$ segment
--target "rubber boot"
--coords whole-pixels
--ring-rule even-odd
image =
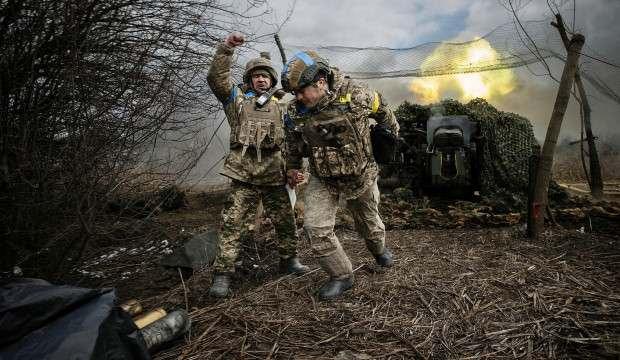
[[[293,256],[285,259],[281,258],[279,266],[280,273],[285,274],[302,274],[307,272],[311,269],[309,267],[302,264],[297,256]]]
[[[228,273],[216,273],[213,278],[213,282],[209,291],[209,295],[215,297],[221,298],[229,296],[230,294],[231,275]]]
[[[383,253],[380,255],[374,255],[375,258],[378,265],[382,267],[391,267],[394,265],[393,256],[391,252],[388,248],[385,248]]]
[[[346,254],[339,243],[335,249],[331,254],[319,258],[319,263],[329,276],[329,280],[319,289],[319,299],[326,300],[337,298],[352,287],[353,281],[353,272],[352,265]]]
[[[332,278],[322,286],[319,291],[319,298],[323,300],[329,300],[334,299],[339,297],[346,291],[352,288],[353,282],[353,275],[343,279],[338,279]]]

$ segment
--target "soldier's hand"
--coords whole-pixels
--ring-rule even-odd
[[[239,46],[243,44],[245,40],[244,35],[238,32],[231,32],[233,33],[229,34],[225,40],[225,43],[230,46],[233,47]]]
[[[300,171],[295,169],[292,169],[287,171],[287,182],[291,188],[297,187],[296,186],[296,185],[304,181],[304,176],[303,172]]]

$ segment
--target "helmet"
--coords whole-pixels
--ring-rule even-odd
[[[260,52],[260,58],[256,58],[247,62],[243,78],[243,82],[251,86],[253,81],[251,81],[253,72],[257,70],[262,70],[266,71],[269,75],[272,81],[271,85],[272,87],[276,86],[278,80],[277,73],[272,64],[270,58],[269,53]]]
[[[305,51],[298,53],[285,65],[281,75],[281,80],[284,90],[289,91],[294,91],[311,84],[316,80],[316,76],[322,72],[329,76],[330,70],[328,60],[321,58],[315,51]]]

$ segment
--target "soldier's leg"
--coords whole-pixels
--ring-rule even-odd
[[[385,248],[385,227],[380,217],[378,207],[380,199],[380,195],[376,179],[372,186],[357,198],[353,199],[347,201],[347,208],[351,211],[354,221],[356,230],[365,241],[366,247],[376,259],[379,264],[383,266],[392,266],[391,253]],[[389,257],[389,259],[384,259],[381,257]]]
[[[353,271],[351,263],[334,232],[335,218],[337,207],[337,200],[329,192],[323,183],[314,176],[311,176],[305,193],[304,206],[304,230],[310,241],[314,253],[324,271],[329,275],[330,279],[321,289],[319,295],[325,299],[337,297],[352,286]]]
[[[229,197],[231,205],[222,211],[222,225],[220,234],[219,249],[219,254],[214,263],[215,272],[226,273],[234,272],[234,264],[238,256],[240,248],[240,240],[243,235],[247,234],[248,230],[248,224],[253,221],[255,215],[256,207],[248,205],[258,203],[259,195],[258,191],[250,185],[235,181],[233,181],[231,191]]]
[[[261,188],[262,199],[265,211],[271,219],[274,227],[278,244],[278,250],[280,258],[280,271],[284,273],[302,273],[307,272],[309,268],[301,264],[297,256],[297,251],[298,239],[293,209],[291,205],[287,190],[284,186],[269,186]]]
[[[250,185],[239,182],[233,181],[229,198],[232,204],[222,212],[223,223],[220,235],[220,240],[218,244],[219,252],[214,264],[214,275],[209,294],[215,297],[227,297],[230,293],[231,275],[235,270],[234,265],[239,253],[240,243],[240,239],[243,234],[247,233],[248,223],[254,216],[256,208],[246,204],[257,203],[260,194]]]

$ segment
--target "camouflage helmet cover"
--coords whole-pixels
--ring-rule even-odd
[[[284,90],[289,91],[295,91],[313,83],[320,72],[324,72],[327,76],[330,72],[329,64],[326,59],[322,58],[314,51],[309,50],[297,53],[284,67],[281,76],[281,80]]]
[[[247,62],[243,78],[244,83],[251,86],[252,84],[251,80],[253,72],[257,70],[265,70],[269,75],[272,82],[270,87],[275,87],[278,81],[277,73],[272,64],[269,57],[268,53],[261,53],[261,57],[253,59]]]

